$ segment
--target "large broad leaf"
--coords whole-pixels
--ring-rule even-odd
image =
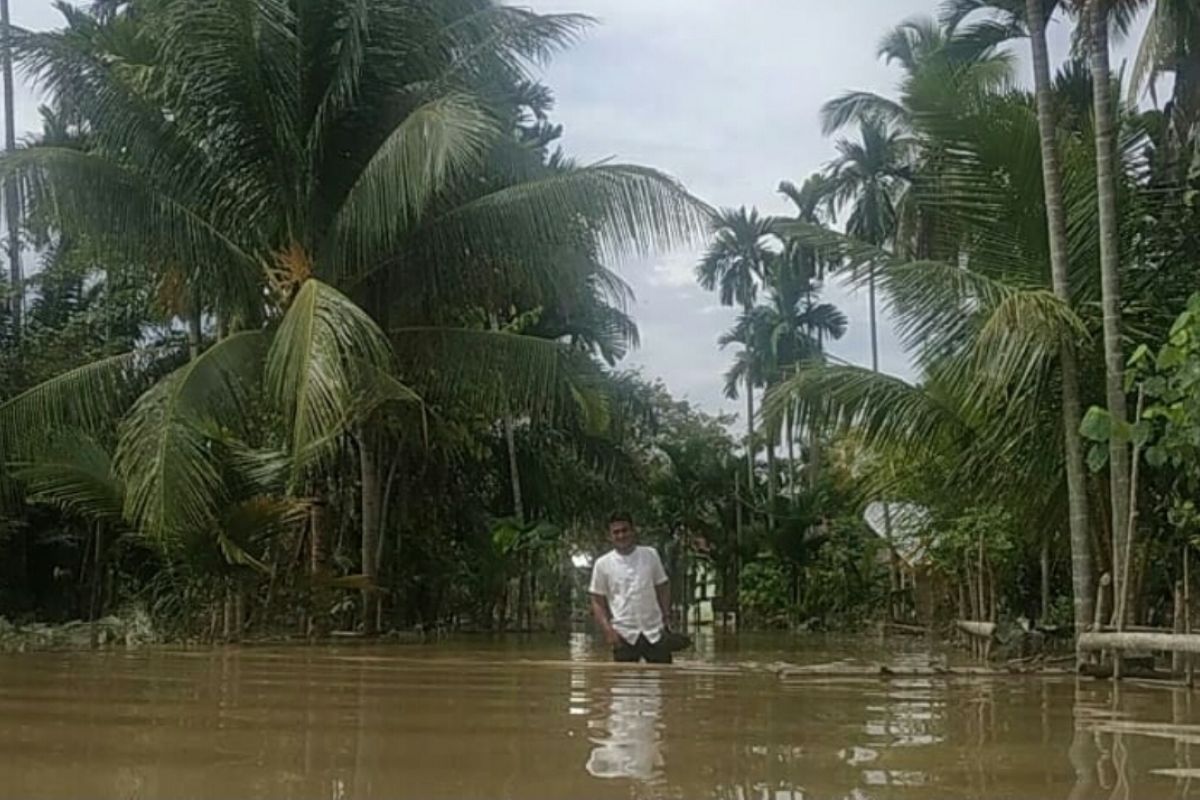
[[[285,434],[292,460],[291,481],[294,485],[311,465],[353,420],[357,402],[356,388],[365,385],[372,371],[387,372],[391,367],[391,349],[386,337],[367,313],[339,292],[315,279],[309,279],[301,287],[276,332],[267,356],[265,383],[267,396],[283,416]]]
[[[1113,420],[1107,409],[1095,406],[1091,406],[1085,414],[1080,425],[1080,434],[1090,441],[1103,443],[1108,442],[1113,433]]]
[[[155,385],[140,397],[121,424],[115,469],[127,485],[126,515],[143,534],[164,538],[191,532],[215,530],[215,517],[223,496],[220,457],[205,429],[214,422],[237,429],[245,426],[244,394],[257,382],[267,337],[262,331],[240,332],[220,341]]]

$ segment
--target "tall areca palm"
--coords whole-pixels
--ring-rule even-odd
[[[1072,304],[1066,211],[1063,194],[1063,178],[1058,141],[1058,133],[1046,35],[1046,26],[1058,4],[1058,0],[950,0],[945,11],[960,20],[972,12],[986,10],[1001,13],[1000,23],[1014,34],[1027,31],[1031,46],[1040,148],[1051,276],[1054,293],[1063,303]],[[1094,582],[1082,442],[1080,434],[1081,404],[1077,358],[1072,342],[1064,341],[1060,349],[1060,401],[1063,424],[1064,457],[1067,485],[1071,550],[1074,618],[1077,631],[1084,630],[1093,618]]]
[[[1119,427],[1128,422],[1124,381],[1124,360],[1121,341],[1120,253],[1116,171],[1117,167],[1116,121],[1117,109],[1112,98],[1112,77],[1109,65],[1109,38],[1110,12],[1114,0],[1089,0],[1082,10],[1092,82],[1100,256],[1107,408],[1113,424]],[[1114,597],[1121,599],[1114,605],[1123,609],[1126,589],[1124,578],[1128,573],[1129,512],[1130,463],[1128,445],[1120,436],[1109,437],[1109,470],[1112,516]]]
[[[789,242],[781,254],[773,259],[768,281],[768,303],[759,323],[764,327],[772,363],[767,388],[771,388],[796,371],[825,360],[825,342],[840,340],[847,330],[847,318],[834,304],[819,301],[822,260],[815,250],[797,242]],[[794,492],[796,482],[794,444],[796,433],[795,420],[789,412],[782,421],[787,445],[791,484]],[[819,466],[819,448],[815,430],[810,432],[812,437],[808,444],[809,467],[808,473],[814,482]],[[776,437],[768,437],[770,443]]]
[[[800,260],[786,252],[769,256],[766,282],[768,302],[742,313],[731,330],[722,335],[719,341],[722,347],[736,343],[744,347],[725,376],[725,395],[736,400],[741,386],[752,386],[768,390],[803,366],[818,362],[822,357],[822,341],[839,339],[846,331],[846,318],[834,305],[814,302],[815,289]],[[768,462],[768,497],[772,521],[778,480],[775,449],[781,427],[777,421],[769,420],[764,425]],[[792,435],[790,419],[782,427],[787,433],[790,463],[795,464],[791,455]]]
[[[821,225],[831,203],[825,175],[818,173],[808,177],[800,188],[788,181],[781,182],[779,189],[796,207],[795,221],[809,225]],[[805,291],[805,306],[812,308],[812,298],[823,283],[826,271],[832,266],[836,266],[826,254],[797,240],[789,240],[785,247],[785,254],[792,259],[796,273],[807,285]],[[820,474],[822,454],[819,431],[809,430],[807,475],[814,486]],[[788,432],[788,447],[792,448],[795,435],[796,420],[790,410],[783,421]],[[819,354],[824,356],[825,333],[819,327],[815,330]],[[794,465],[794,458],[789,449],[789,459]]]
[[[1053,11],[1054,0],[1026,0],[1026,11],[1033,58],[1035,88],[1052,279],[1055,295],[1066,304],[1071,304],[1066,213],[1063,192],[1045,26]],[[1074,617],[1076,631],[1083,631],[1093,616],[1094,579],[1092,566],[1087,497],[1080,432],[1081,408],[1077,360],[1074,345],[1065,340],[1060,349],[1061,410],[1063,422],[1064,450],[1069,509]]]
[[[220,448],[209,444],[214,423],[245,433],[244,396],[261,392],[281,424],[277,445],[289,458],[289,492],[315,491],[314,476],[347,433],[381,403],[413,398],[396,376],[396,356],[431,340],[426,331],[396,333],[391,311],[416,297],[441,298],[456,285],[481,302],[499,279],[528,277],[583,223],[600,253],[616,255],[683,240],[702,225],[704,209],[670,179],[645,168],[617,165],[573,168],[509,178],[502,90],[524,78],[526,65],[552,54],[588,23],[582,16],[534,14],[483,0],[324,0],[296,5],[265,0],[163,0],[98,18],[62,4],[68,28],[53,33],[16,33],[17,52],[45,89],[79,112],[90,130],[88,151],[40,147],[14,152],[0,161],[2,177],[21,176],[61,212],[61,227],[85,230],[115,250],[153,254],[164,282],[178,283],[198,335],[205,316],[240,331],[212,344],[128,406],[123,387],[145,353],[97,363],[30,391],[0,407],[5,442],[15,439],[22,424],[123,414],[116,465],[128,488],[126,513],[139,530],[164,536],[208,530],[226,489]],[[491,374],[502,364],[510,394],[541,392],[545,383],[528,371],[555,361],[557,348],[478,329],[436,339],[455,348],[454,367]],[[363,566],[371,567],[377,531],[363,531]]]
[[[844,225],[848,234],[864,242],[881,247],[887,247],[894,243],[898,220],[897,207],[911,177],[910,168],[915,143],[907,136],[877,117],[861,122],[859,140],[840,139],[837,143],[838,157],[830,164],[827,188],[832,203],[837,209],[850,208]],[[875,277],[873,269],[867,279],[872,368],[877,371],[879,366]]]
[[[717,214],[712,223],[713,240],[696,270],[697,280],[705,290],[717,290],[722,306],[741,305],[743,316],[748,318],[754,305],[770,251],[768,244],[775,238],[774,219],[760,216],[756,209],[724,209]],[[745,365],[741,374],[745,382],[747,411],[746,448],[750,486],[753,486],[756,448],[754,437],[754,402],[755,370],[752,366],[758,356],[752,352],[754,343],[748,337],[742,344],[746,353],[739,360]]]

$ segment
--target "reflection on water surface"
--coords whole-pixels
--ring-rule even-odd
[[[696,652],[671,669],[609,665],[588,638],[564,640],[467,640],[428,647],[378,646],[10,655],[0,659],[0,795],[13,797],[504,798],[724,798],[740,800],[799,798],[1181,798],[1199,794],[1200,703],[1183,690],[1046,678],[876,680],[869,678],[782,680],[764,666],[776,660],[809,663],[877,656],[880,643],[777,638],[701,641]],[[893,655],[896,663],[930,658],[918,651]]]

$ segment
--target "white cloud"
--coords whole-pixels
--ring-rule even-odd
[[[695,287],[694,267],[696,262],[696,256],[691,253],[680,253],[676,252],[654,263],[645,279],[650,286],[672,288]]]

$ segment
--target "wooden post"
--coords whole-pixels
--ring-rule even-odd
[[[1050,591],[1050,536],[1042,536],[1039,564],[1040,570],[1040,614],[1042,627],[1049,623]]]
[[[1184,567],[1183,590],[1184,635],[1191,635],[1190,614],[1190,559],[1189,544],[1185,542],[1183,557]],[[1185,656],[1186,682],[1190,690],[1194,684],[1194,659],[1190,653]]]
[[[1094,605],[1094,616],[1092,630],[1098,632],[1103,631],[1103,621],[1106,615],[1105,600],[1108,596],[1108,590],[1111,584],[1111,575],[1106,572],[1101,577],[1098,583],[1096,601]],[[1076,631],[1076,641],[1077,645],[1076,658],[1077,664],[1083,664],[1083,650],[1078,643],[1086,631]]]
[[[1101,631],[1103,628],[1103,621],[1106,615],[1106,601],[1109,596],[1109,589],[1112,583],[1112,578],[1110,573],[1107,572],[1102,575],[1098,584],[1093,625],[1093,631]]]
[[[1175,584],[1173,595],[1173,611],[1172,628],[1175,635],[1184,633],[1183,589],[1181,580]],[[1172,656],[1172,675],[1177,678],[1182,677],[1185,654],[1176,651]]]

